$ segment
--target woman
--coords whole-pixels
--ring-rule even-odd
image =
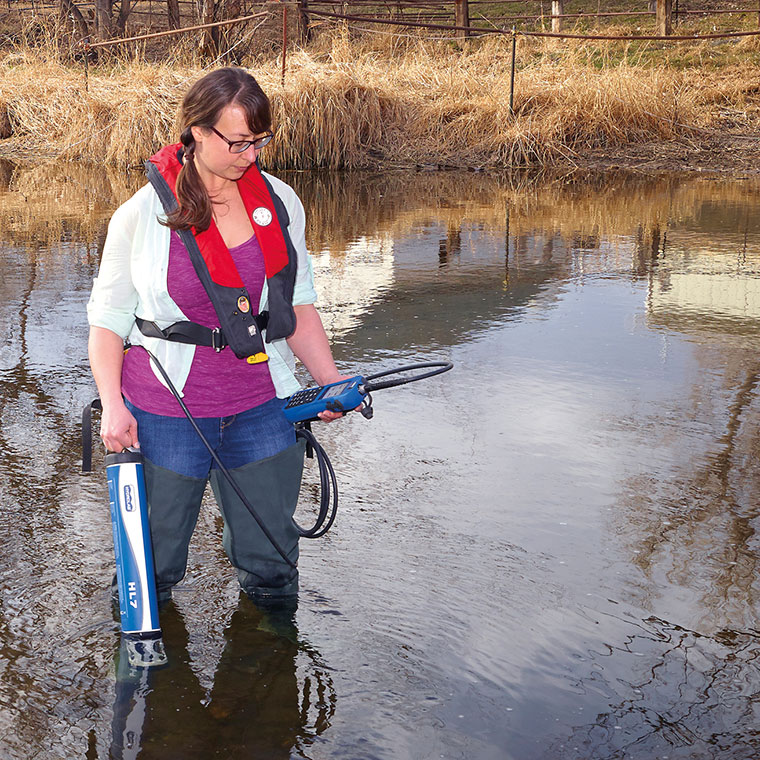
[[[319,385],[341,380],[316,308],[311,266],[304,244],[304,209],[291,187],[258,169],[257,156],[272,137],[270,103],[254,78],[241,69],[227,68],[210,73],[194,84],[183,101],[181,143],[161,149],[147,165],[150,181],[113,214],[88,309],[90,362],[102,404],[101,439],[111,452],[139,446],[145,459],[146,484],[159,600],[171,597],[171,588],[185,576],[189,543],[209,477],[224,519],[224,546],[245,591],[255,600],[296,594],[298,537],[293,521],[304,453],[283,413],[283,399],[300,388],[293,374],[295,353]],[[150,354],[161,364],[226,468],[230,471],[290,560],[284,561],[214,465],[209,452],[191,426]],[[341,415],[325,411],[320,417],[328,422]]]

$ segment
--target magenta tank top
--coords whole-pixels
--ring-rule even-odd
[[[244,360],[238,359],[229,347],[218,353],[211,347],[197,346],[188,378],[183,390],[183,400],[192,414],[198,417],[220,417],[232,415],[252,408],[272,399],[276,395],[267,362],[250,365]],[[186,248],[177,235],[172,232],[170,239],[168,270],[168,293],[189,320],[211,328],[219,326],[214,308],[194,269]],[[181,417],[185,415],[172,393],[157,380],[150,366],[150,360],[144,348],[134,346],[128,350],[124,358],[122,373],[122,392],[127,399],[140,409],[165,416]],[[263,254],[255,235],[246,242],[229,250],[241,278],[248,290],[253,309],[258,308],[265,275]]]

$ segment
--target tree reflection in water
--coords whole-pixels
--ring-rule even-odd
[[[685,758],[730,757],[734,760],[749,760],[757,757],[757,740],[746,728],[758,722],[758,688],[755,676],[760,660],[760,644],[756,632],[719,631],[711,636],[705,636],[650,616],[623,643],[590,653],[598,668],[593,676],[575,682],[577,693],[602,692],[611,696],[610,709],[575,727],[567,737],[552,746],[546,757],[560,757],[564,760],[587,760],[591,758]],[[631,667],[636,655],[645,655],[647,669]],[[624,692],[631,695],[617,703],[614,697]]]

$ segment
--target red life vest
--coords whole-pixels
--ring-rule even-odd
[[[266,322],[267,340],[289,337],[295,330],[295,314],[291,305],[297,267],[297,255],[287,230],[289,219],[283,203],[269,182],[254,163],[236,183],[263,254],[268,288]],[[262,353],[259,360],[266,359],[259,326],[263,320],[253,317],[250,298],[227,247],[213,219],[208,229],[200,232],[194,229],[180,234],[189,250],[195,269],[215,308],[225,341],[238,357],[251,361]],[[176,208],[176,179],[182,167],[182,144],[175,144],[163,148],[146,163],[147,176],[158,193],[167,212]],[[192,251],[194,239],[198,251]],[[166,185],[171,192],[171,197],[166,191]]]

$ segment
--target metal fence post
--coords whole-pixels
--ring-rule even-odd
[[[511,115],[514,115],[514,93],[515,77],[516,55],[516,30],[514,26],[512,28],[512,39],[511,62],[510,94],[509,103],[509,111]]]

